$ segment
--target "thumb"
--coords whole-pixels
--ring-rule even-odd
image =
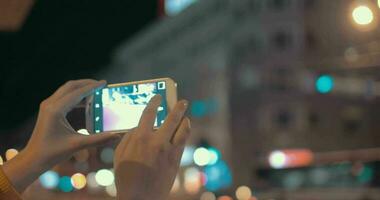
[[[80,149],[86,148],[99,146],[102,145],[109,143],[118,142],[121,140],[121,136],[119,134],[111,133],[100,133],[102,134],[97,134],[86,136],[82,136],[79,143],[80,145]]]

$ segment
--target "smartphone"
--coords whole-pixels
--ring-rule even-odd
[[[159,93],[162,97],[161,105],[158,107],[156,119],[154,124],[154,128],[158,128],[163,124],[166,117],[177,101],[177,84],[171,78],[158,78],[160,79],[147,80],[123,83],[113,84],[108,85],[104,88],[96,90],[93,95],[87,99],[86,108],[86,128],[90,133],[113,132],[121,133],[122,132],[126,132],[138,126],[139,121],[145,108],[152,97]]]

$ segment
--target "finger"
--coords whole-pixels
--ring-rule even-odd
[[[162,135],[160,136],[166,143],[166,141],[170,141],[172,138],[174,133],[181,122],[185,112],[188,106],[188,102],[186,100],[182,100],[177,103],[174,108],[169,114],[163,125],[161,127],[158,132],[158,133]]]
[[[104,133],[100,134],[97,134],[88,136],[80,135],[78,140],[79,140],[78,145],[79,143],[78,149],[88,148],[91,147],[95,147],[101,145],[108,144],[112,142],[120,141],[121,140],[121,136],[119,134],[109,133]]]
[[[77,80],[69,81],[67,82],[56,90],[51,97],[53,101],[54,101],[77,89],[89,84],[97,82],[96,80],[90,79],[80,79],[82,80]]]
[[[133,133],[138,129],[136,128],[129,130],[128,133],[124,133],[119,135],[122,137],[121,141],[118,146],[121,146],[118,148],[122,149],[126,148],[124,147],[128,145],[129,139],[128,139],[131,135]]]
[[[190,121],[189,118],[185,117],[182,121],[174,136],[173,135],[172,143],[173,145],[178,146],[185,146],[186,142],[188,139],[190,135],[191,129]]]
[[[138,126],[140,134],[144,134],[149,133],[152,131],[155,121],[157,114],[157,110],[161,103],[161,98],[163,98],[159,95],[155,95],[150,101],[149,103],[144,110],[139,122],[139,124]]]
[[[73,108],[83,99],[94,92],[95,89],[104,87],[106,85],[106,81],[97,81],[97,82],[89,84],[75,90],[58,100],[57,100],[56,104],[59,109],[65,114]]]

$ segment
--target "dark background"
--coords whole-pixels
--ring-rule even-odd
[[[90,78],[109,63],[112,50],[122,41],[126,40],[142,28],[157,18],[158,6],[157,1],[141,0],[115,0],[111,1],[91,0],[38,0],[35,4],[22,29],[16,32],[0,32],[0,102],[1,106],[0,129],[0,134],[10,134],[10,130],[14,129],[36,113],[40,102],[51,94],[62,84],[68,80],[83,78]]]

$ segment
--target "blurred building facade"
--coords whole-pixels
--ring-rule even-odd
[[[210,100],[216,104],[216,109],[207,110],[198,115],[196,110],[191,112],[193,124],[193,135],[191,143],[196,145],[204,141],[220,149],[223,155],[233,170],[234,186],[225,192],[232,194],[237,186],[242,185],[264,189],[276,187],[282,188],[285,184],[274,185],[261,176],[270,167],[267,162],[267,157],[273,150],[290,149],[307,149],[313,152],[326,152],[373,148],[379,146],[380,140],[376,131],[380,128],[377,122],[379,118],[377,98],[379,90],[377,80],[380,74],[373,68],[380,65],[379,47],[379,29],[362,30],[354,25],[349,15],[356,2],[344,0],[262,0],[212,0],[197,2],[178,15],[160,20],[124,44],[116,51],[113,63],[107,71],[101,75],[114,82],[162,77],[171,77],[178,81],[180,97],[195,101],[205,101]],[[316,82],[321,75],[327,75],[333,79],[333,89],[326,94],[319,93],[316,89]],[[328,190],[321,199],[349,199],[342,191]],[[300,188],[307,183],[299,183],[289,189]],[[374,1],[367,1],[374,9],[378,9]],[[361,164],[360,159],[344,161]],[[379,191],[371,192],[373,198],[378,197]],[[332,158],[329,162],[343,162]],[[303,199],[301,191],[299,199]]]

